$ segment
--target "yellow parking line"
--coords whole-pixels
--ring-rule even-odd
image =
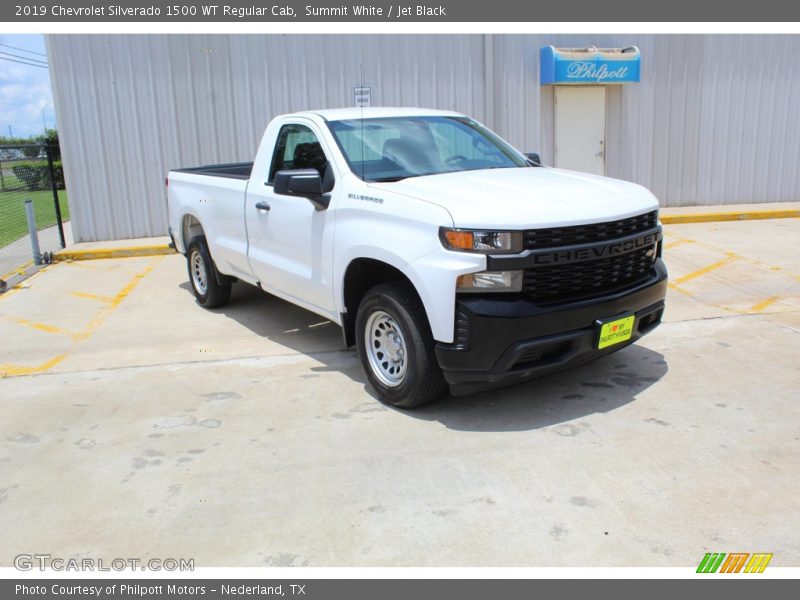
[[[34,261],[30,260],[25,263],[17,268],[4,274],[0,276],[0,279],[6,280],[15,275],[24,275],[26,269],[32,265]]]
[[[699,277],[728,264],[740,258],[736,255],[729,253],[727,257],[717,262],[697,270],[674,280],[674,284],[681,284]]]
[[[163,260],[164,256],[162,255],[155,258],[151,264],[142,271],[134,276],[106,305],[83,329],[72,337],[77,341],[86,339],[93,334],[99,326],[119,305],[135,288],[147,274],[148,274]]]
[[[109,296],[98,295],[84,292],[76,291],[70,291],[69,294],[75,297],[86,299],[93,300],[106,304],[112,302],[113,298]]]
[[[668,286],[669,288],[681,293],[690,297],[694,297],[694,294],[678,286],[677,284],[673,282],[669,282]]]
[[[0,377],[9,377],[42,373],[47,371],[63,360],[66,356],[66,354],[62,354],[51,359],[39,365],[31,367],[13,364],[0,364]]]
[[[763,261],[739,254],[735,254],[726,249],[712,244],[691,240],[691,242],[699,247],[718,252],[726,253],[728,255],[734,255],[739,259],[750,263],[794,278],[800,281],[800,275],[796,274],[789,270],[779,266],[771,265]],[[664,236],[674,237],[678,237],[665,232]]]
[[[670,249],[682,244],[689,243],[694,243],[694,241],[693,240],[685,239],[677,239],[676,241],[670,242],[664,245],[664,249]]]
[[[76,333],[70,334],[75,342],[84,340],[91,336],[103,322],[153,269],[164,259],[164,255],[156,257],[147,267],[132,277],[130,281],[112,298],[106,304],[82,330]],[[33,367],[29,367],[15,364],[0,364],[0,377],[7,377],[36,374],[47,372],[67,357],[68,352],[52,358],[41,364]],[[37,324],[46,327],[52,327],[41,324]]]
[[[779,300],[780,300],[780,296],[771,296],[765,299],[751,307],[748,311],[757,313],[762,311],[766,308]]]
[[[13,288],[1,294],[0,295],[0,300],[11,296],[19,292],[22,288],[16,287]]]
[[[73,335],[73,333],[65,330],[56,326],[43,323],[35,322],[26,319],[5,315],[4,316],[5,318],[19,325],[27,327],[48,333],[63,335]]]
[[[729,312],[742,315],[748,313],[744,311],[717,303],[704,301],[691,292],[685,289],[680,287],[674,282],[670,282],[668,285],[669,288],[686,296],[702,304],[708,305]]]

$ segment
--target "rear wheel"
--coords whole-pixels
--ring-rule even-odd
[[[444,393],[446,386],[435,356],[433,339],[424,310],[413,288],[408,284],[400,282],[377,285],[367,293],[360,304],[356,318],[356,343],[360,359],[370,382],[384,401],[399,408],[414,408],[435,400]]]
[[[192,239],[187,249],[187,263],[189,278],[197,303],[206,308],[214,308],[223,306],[228,302],[231,292],[231,286],[229,282],[219,283],[222,278],[217,272],[210,255],[206,241],[202,235]]]

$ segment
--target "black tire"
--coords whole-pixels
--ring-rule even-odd
[[[186,254],[189,282],[198,304],[206,308],[216,308],[225,305],[229,300],[231,293],[231,283],[224,280],[224,276],[220,277],[213,262],[204,236],[197,236],[190,241]],[[225,283],[219,283],[221,279]]]
[[[434,343],[425,311],[413,287],[403,281],[377,285],[369,290],[360,303],[356,317],[356,343],[358,354],[369,381],[383,401],[398,408],[414,408],[436,400],[445,392],[447,386],[437,362],[434,350]],[[367,328],[376,333],[370,334],[374,351],[370,353]],[[381,355],[382,339],[386,340],[387,354]],[[398,364],[396,372],[390,372],[394,364]],[[402,348],[402,355],[398,351],[398,340]],[[381,322],[386,326],[381,334]],[[399,381],[388,381],[395,376]],[[390,351],[394,357],[390,358]]]

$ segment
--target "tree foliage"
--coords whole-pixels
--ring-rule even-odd
[[[24,138],[18,137],[0,136],[0,146],[18,146],[23,155],[27,158],[36,158],[41,151],[41,146],[46,145],[51,147],[52,156],[54,161],[59,161],[61,157],[59,142],[59,137],[57,129],[47,129],[45,134]]]

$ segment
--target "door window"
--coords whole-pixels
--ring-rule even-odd
[[[317,137],[309,127],[298,124],[287,124],[282,127],[279,133],[274,152],[268,180],[268,183],[272,183],[276,172],[282,170],[307,169],[315,169],[324,177],[328,162]]]

